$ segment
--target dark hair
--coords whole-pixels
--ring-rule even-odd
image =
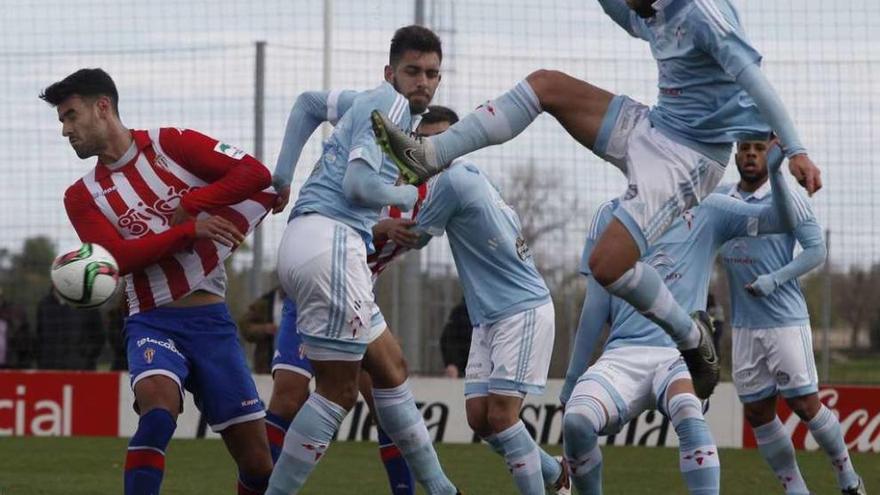
[[[50,85],[41,93],[39,97],[53,106],[57,106],[71,96],[76,95],[81,97],[94,98],[102,96],[106,96],[110,98],[114,112],[118,115],[118,94],[115,84],[110,75],[100,68],[81,69],[69,75],[63,79]]]
[[[437,35],[429,29],[418,25],[411,25],[400,28],[395,32],[391,42],[389,57],[389,64],[394,67],[400,60],[405,51],[412,50],[428,53],[432,52],[437,53],[442,62],[442,51],[441,42]]]
[[[447,122],[451,125],[459,121],[458,115],[451,109],[447,107],[438,105],[433,105],[428,107],[428,112],[422,117],[421,124],[432,124],[444,122]]]

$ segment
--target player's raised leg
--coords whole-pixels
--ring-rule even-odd
[[[572,136],[583,145],[592,148],[598,135],[603,117],[613,97],[611,93],[558,71],[538,70],[518,83],[509,91],[486,103],[441,134],[427,138],[412,137],[391,123],[388,117],[376,111],[372,114],[374,130],[383,148],[394,160],[410,183],[420,182],[442,170],[455,158],[485,147],[502,143],[514,138],[526,128],[541,112],[546,111],[555,117]]]
[[[428,494],[456,494],[457,490],[443,471],[421,414],[416,405],[408,384],[406,366],[401,349],[395,339],[386,328],[367,348],[363,364],[373,381],[373,391],[374,411],[382,428],[398,448],[417,481],[424,487]]]

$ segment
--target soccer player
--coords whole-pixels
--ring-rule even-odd
[[[518,416],[527,393],[542,394],[545,387],[555,334],[555,314],[549,290],[535,266],[529,247],[522,236],[520,222],[516,213],[504,200],[485,174],[473,163],[461,159],[430,181],[427,196],[417,219],[416,230],[421,236],[419,246],[423,246],[433,237],[447,233],[472,324],[474,328],[465,376],[465,389],[467,420],[474,432],[489,443],[493,449],[504,457],[520,494],[543,495],[547,489],[555,493],[569,493],[567,472],[561,464],[537,445]]]
[[[277,461],[282,449],[284,437],[291,421],[309,396],[309,384],[314,374],[311,364],[302,351],[302,342],[296,330],[296,304],[285,297],[277,339],[276,351],[272,361],[273,389],[267,412],[266,424],[273,460]],[[306,92],[299,96],[290,114],[281,152],[272,181],[282,193],[276,211],[282,211],[287,199],[294,169],[306,140],[320,124],[325,121],[335,125],[350,107],[358,93],[354,91]],[[375,252],[366,258],[374,283],[389,264],[408,250],[419,237],[410,230],[421,201],[425,196],[427,185],[423,183],[419,188],[419,200],[410,212],[403,212],[397,207],[384,207],[380,219],[372,229]],[[416,492],[411,472],[398,449],[381,427],[377,425],[380,453],[394,495],[410,495]],[[457,116],[448,108],[432,105],[419,123],[419,133],[440,133],[457,120]],[[372,398],[372,382],[367,374],[361,373],[359,384],[360,391],[371,410],[375,410]],[[385,321],[380,312],[375,312],[376,324],[381,324]]]
[[[731,0],[598,0],[605,12],[632,36],[648,41],[659,68],[659,98],[652,109],[627,97],[611,93],[558,71],[539,70],[529,75],[508,92],[487,103],[442,134],[421,141],[402,132],[378,112],[373,117],[377,138],[411,182],[417,182],[445,167],[452,159],[480,148],[510,140],[524,130],[543,111],[552,114],[573,138],[625,172],[629,181],[628,188],[592,252],[590,264],[592,276],[611,293],[627,301],[669,333],[684,356],[700,398],[709,397],[719,378],[718,362],[707,321],[702,313],[690,315],[675,301],[654,268],[638,261],[674,219],[712,191],[722,176],[734,142],[756,136],[766,136],[772,127],[785,144],[791,171],[811,194],[821,187],[820,172],[811,161],[782,102],[760,69],[761,55],[749,44]]]
[[[613,434],[644,410],[656,408],[670,420],[679,438],[680,471],[691,494],[718,494],[720,481],[720,467],[717,448],[703,416],[702,406],[695,393],[691,378],[673,341],[657,324],[649,320],[620,298],[612,297],[592,274],[588,261],[605,225],[612,220],[619,199],[600,206],[589,231],[580,269],[588,278],[587,291],[575,344],[560,399],[565,407],[563,422],[564,448],[573,483],[580,494],[601,494],[602,455],[597,443],[599,435]],[[799,222],[808,221],[792,207],[781,173],[774,172],[774,181],[783,183],[774,193],[775,206],[747,205],[718,194],[711,195],[699,206],[687,211],[648,249],[643,262],[655,267],[667,282],[673,296],[684,307],[692,310],[705,309],[710,275],[716,252],[725,241],[735,237],[787,230]],[[611,331],[599,361],[587,368],[605,322],[610,322]],[[775,169],[782,163],[782,152],[776,152]]]
[[[798,467],[790,436],[776,414],[777,395],[782,395],[789,406],[807,426],[815,439],[832,461],[843,494],[865,494],[863,482],[854,469],[836,416],[818,400],[818,385],[808,311],[797,277],[824,263],[826,249],[820,225],[812,218],[790,233],[739,238],[729,241],[721,249],[721,258],[727,272],[733,317],[733,381],[744,407],[745,416],[754,432],[760,452],[782,484],[787,494],[809,494],[808,489]],[[738,142],[735,160],[740,176],[739,183],[724,187],[720,191],[751,204],[766,204],[771,201],[767,165],[768,142],[763,141]],[[804,250],[796,257],[792,257],[795,240]],[[812,217],[808,203],[801,199],[798,204]]]
[[[303,351],[314,371],[316,386],[289,426],[280,455],[270,481],[269,494],[297,493],[326,449],[348,411],[356,401],[361,366],[371,375],[376,415],[383,429],[399,448],[417,480],[429,494],[455,494],[457,490],[442,471],[423,420],[407,384],[406,368],[400,347],[386,327],[373,298],[367,252],[374,252],[372,230],[383,207],[389,205],[410,211],[419,196],[416,186],[395,184],[399,174],[395,166],[383,156],[370,131],[370,112],[376,108],[386,113],[400,126],[409,129],[426,109],[440,81],[441,43],[433,32],[417,25],[400,28],[392,38],[389,64],[385,68],[385,81],[379,87],[355,96],[348,111],[340,119],[294,207],[279,250],[278,273],[282,285],[297,305],[296,327],[303,342]]]
[[[64,203],[70,220],[82,242],[98,243],[114,255],[125,278],[130,317],[125,322],[125,339],[136,410],[140,416],[136,431],[129,444],[124,471],[124,491],[126,495],[158,494],[163,476],[166,448],[176,427],[176,419],[182,408],[184,389],[190,390],[212,429],[219,432],[238,467],[238,494],[263,494],[273,466],[263,424],[264,410],[238,340],[237,330],[225,303],[226,276],[223,262],[267,213],[276,199],[270,188],[270,172],[259,162],[239,149],[189,129],[130,130],[121,123],[118,110],[118,93],[112,78],[102,69],[82,69],[47,87],[40,97],[56,108],[64,136],[81,159],[97,156],[97,165],[65,191]]]

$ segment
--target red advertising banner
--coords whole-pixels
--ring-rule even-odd
[[[93,372],[0,371],[0,436],[117,436],[119,420],[119,373]]]
[[[819,399],[838,416],[847,446],[851,451],[880,453],[880,387],[860,386],[830,386],[820,386]],[[777,413],[791,436],[795,449],[816,450],[820,448],[806,426],[787,406],[783,399],[778,400]],[[752,448],[758,447],[751,429],[744,419],[743,436],[743,447]]]

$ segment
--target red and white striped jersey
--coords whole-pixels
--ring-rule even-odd
[[[374,240],[374,253],[368,256],[367,261],[372,274],[372,281],[375,283],[382,271],[395,259],[410,249],[404,247],[386,238],[380,241]],[[388,207],[384,208],[380,217],[380,221],[389,218],[406,218],[414,220],[427,193],[427,182],[422,184],[418,188],[418,199],[412,209],[408,212],[402,212],[398,207]]]
[[[192,130],[163,128],[148,131],[138,130],[131,131],[134,142],[122,158],[114,164],[98,163],[91,171],[67,189],[64,200],[68,216],[82,241],[100,244],[115,257],[124,276],[130,315],[178,300],[195,290],[204,290],[221,296],[225,295],[226,277],[223,262],[231,253],[231,248],[210,239],[195,239],[195,219],[174,226],[169,225],[178,204],[195,217],[217,215],[226,218],[247,235],[259,223],[273,205],[276,196],[270,187],[271,175],[261,163],[238,149]]]

